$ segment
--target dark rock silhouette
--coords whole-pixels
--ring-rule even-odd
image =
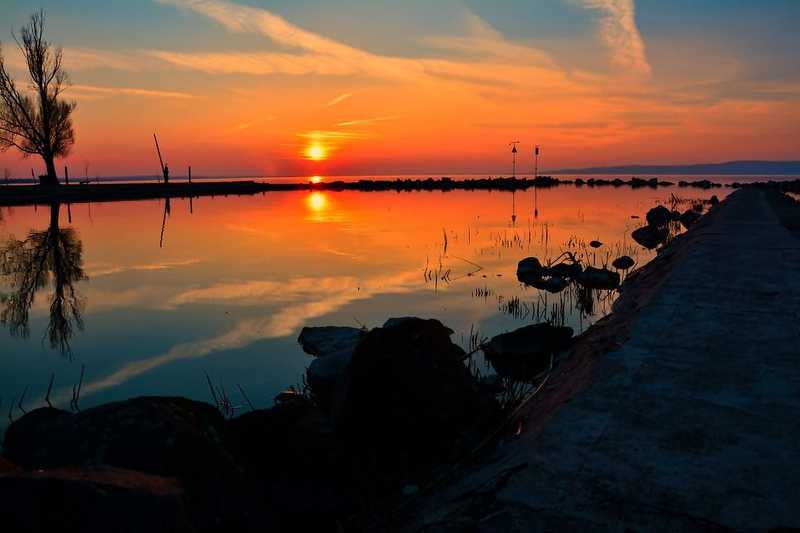
[[[544,275],[545,271],[537,257],[529,257],[519,261],[517,269],[517,278],[520,282],[527,283],[539,280]]]
[[[569,281],[563,277],[555,276],[549,276],[531,282],[528,284],[532,287],[552,293],[558,293],[563,291],[569,285]]]
[[[83,469],[69,468],[45,471],[20,472],[0,477],[0,519],[4,531],[87,533],[104,533],[110,531],[146,531],[150,533],[188,533],[198,531],[188,518],[184,492],[179,482],[171,479],[126,470],[102,467]]]
[[[693,225],[701,218],[702,214],[694,209],[689,209],[680,215],[680,223],[687,229]]]
[[[554,277],[560,277],[568,279],[575,279],[580,276],[583,270],[582,266],[579,262],[563,261],[547,268],[546,271],[547,275]]]
[[[629,269],[634,266],[635,262],[631,257],[627,256],[621,256],[612,261],[612,266],[620,270],[625,270]]]
[[[577,281],[585,287],[593,289],[603,289],[607,290],[616,289],[620,283],[620,277],[619,273],[603,268],[597,268],[589,266],[583,272]]]
[[[660,205],[651,209],[647,212],[646,219],[649,225],[659,227],[666,226],[672,219],[672,215],[669,209]]]
[[[669,234],[666,227],[658,227],[649,225],[637,229],[632,232],[632,238],[639,244],[649,249],[653,249],[666,241]]]
[[[599,248],[603,246],[603,243],[599,241],[595,240],[591,240],[593,241],[590,241],[589,246],[593,248]]]
[[[498,374],[520,381],[528,381],[546,369],[550,361],[550,356],[566,348],[569,344],[574,332],[572,328],[555,326],[545,323],[541,323],[524,327],[514,331],[495,336],[483,347],[484,353]]]

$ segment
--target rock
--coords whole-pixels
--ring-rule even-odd
[[[564,290],[569,284],[567,280],[561,277],[555,276],[550,276],[529,283],[530,286],[551,293],[558,293]]]
[[[700,219],[702,215],[697,211],[693,209],[688,209],[681,215],[680,219],[680,223],[687,229],[696,223]]]
[[[653,249],[664,242],[665,242],[668,237],[668,231],[665,227],[645,226],[632,231],[632,238],[639,244],[649,249]]]
[[[218,410],[211,405],[182,398],[162,397],[142,397],[134,399],[106,404],[74,414],[51,408],[41,408],[30,412],[10,425],[5,433],[4,454],[10,461],[26,468],[49,468],[69,466],[106,465],[158,475],[186,479],[201,477],[218,479],[232,474],[236,469],[230,456],[223,448],[220,437],[224,420]]]
[[[436,320],[409,318],[401,320],[390,320],[383,327],[371,330],[357,347],[353,356],[350,374],[349,408],[344,426],[353,440],[366,447],[386,471],[394,470],[400,479],[407,479],[409,472],[451,457],[456,448],[454,443],[476,426],[489,421],[495,414],[497,406],[493,397],[483,392],[463,362],[465,351],[450,340],[451,331]]]
[[[319,357],[347,350],[352,352],[365,333],[364,330],[351,327],[343,327],[328,326],[324,327],[304,327],[298,337],[298,341],[306,353]]]
[[[309,402],[295,402],[249,412],[226,422],[224,438],[226,446],[241,464],[248,479],[266,493],[270,502],[284,514],[332,514],[352,512],[355,502],[350,460],[347,445],[337,434],[327,414]]]
[[[608,290],[615,289],[620,285],[620,277],[619,273],[603,268],[587,267],[579,279],[579,283],[588,288],[597,289],[604,289]]]
[[[658,227],[666,226],[672,218],[670,210],[661,205],[659,205],[647,211],[646,218],[648,225]]]
[[[612,264],[613,267],[620,270],[626,270],[631,268],[635,265],[635,261],[631,257],[627,256],[620,256],[613,261]]]
[[[340,415],[345,403],[348,392],[350,370],[353,353],[347,349],[337,353],[314,359],[306,371],[307,382],[319,404],[324,407],[335,419]]]
[[[593,248],[599,248],[604,245],[603,244],[603,243],[597,240],[592,240],[591,242],[590,240],[589,246]]]
[[[175,533],[196,531],[187,514],[183,490],[178,482],[170,479],[119,469],[91,468],[87,469],[64,469],[14,473],[0,476],[0,521],[4,531],[21,531],[40,533],[62,532],[101,533],[112,531],[129,532],[146,531],[150,533]]]
[[[503,376],[519,381],[527,381],[546,369],[549,364],[551,355],[564,349],[568,346],[573,335],[573,328],[554,326],[544,323],[526,326],[512,332],[496,335],[484,346],[483,350],[487,358],[498,373]]]
[[[19,468],[15,465],[0,456],[0,475],[11,473],[19,470]]]
[[[720,202],[717,196],[713,194],[709,200],[710,205],[715,206],[719,204]]]
[[[530,257],[522,260],[518,263],[517,272],[517,277],[520,282],[527,283],[540,279],[544,275],[544,270],[539,260],[535,257]]]
[[[575,279],[582,273],[582,267],[580,263],[565,262],[561,262],[546,269],[546,275],[570,279]]]
[[[680,212],[676,210],[672,210],[671,212],[670,210],[670,220],[673,221],[678,221],[680,217]]]

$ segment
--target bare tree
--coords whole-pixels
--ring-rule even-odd
[[[21,29],[20,36],[13,36],[24,57],[30,79],[26,90],[19,88],[8,72],[2,52],[0,47],[0,151],[16,148],[25,156],[38,155],[43,158],[47,171],[47,183],[58,184],[54,159],[67,156],[74,142],[74,134],[71,116],[76,106],[75,102],[64,101],[60,97],[69,84],[68,76],[62,65],[62,49],[53,45],[44,38],[45,12],[41,10],[32,15],[28,24]]]

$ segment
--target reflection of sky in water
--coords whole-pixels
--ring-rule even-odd
[[[192,215],[187,200],[173,200],[164,235],[164,248],[159,248],[164,201],[72,205],[70,225],[66,208],[61,210],[61,228],[74,227],[83,244],[84,269],[89,278],[77,287],[86,301],[85,330],[72,337],[73,363],[41,342],[48,320],[50,289],[38,293],[30,312],[31,339],[12,338],[5,328],[0,334],[0,392],[7,403],[28,385],[28,408],[42,399],[51,373],[57,373],[53,396],[68,404],[71,385],[77,381],[81,364],[87,365],[82,406],[143,394],[183,395],[208,400],[204,371],[234,394],[240,384],[257,405],[269,405],[277,391],[298,382],[309,360],[294,340],[304,325],[379,325],[392,316],[436,317],[456,331],[454,340],[466,346],[471,327],[487,337],[534,321],[532,317],[518,318],[500,311],[517,298],[520,307],[550,309],[563,299],[520,286],[515,277],[516,263],[528,255],[554,259],[567,244],[598,239],[607,244],[590,258],[597,263],[610,263],[619,251],[634,253],[640,262],[652,256],[630,242],[629,234],[642,220],[631,219],[674,193],[692,197],[720,195],[726,191],[599,189],[565,187],[534,192],[437,192],[394,193],[318,192],[273,193],[260,196],[194,199]],[[32,230],[48,227],[50,211],[48,207],[3,209],[0,238],[23,238]],[[567,323],[580,330],[597,317],[579,317],[572,298],[563,297]],[[596,314],[602,313],[605,304],[597,303]],[[534,200],[539,216],[533,219]]]

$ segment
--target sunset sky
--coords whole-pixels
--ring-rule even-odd
[[[707,162],[735,159],[800,159],[800,37],[795,27],[800,19],[800,2],[793,0],[403,0],[283,0],[73,0],[44,0],[50,40],[62,45],[73,85],[67,95],[78,102],[75,149],[65,162],[80,176],[88,162],[90,175],[150,175],[159,171],[151,136],[156,131],[174,175],[191,164],[196,175],[510,174],[509,141],[521,141],[520,169],[531,167],[531,145],[543,145],[543,169],[614,164]],[[33,7],[29,1],[3,0],[0,33],[5,58],[17,75],[23,75],[9,29],[23,26]],[[41,161],[0,153],[0,165],[20,176],[43,170]]]

